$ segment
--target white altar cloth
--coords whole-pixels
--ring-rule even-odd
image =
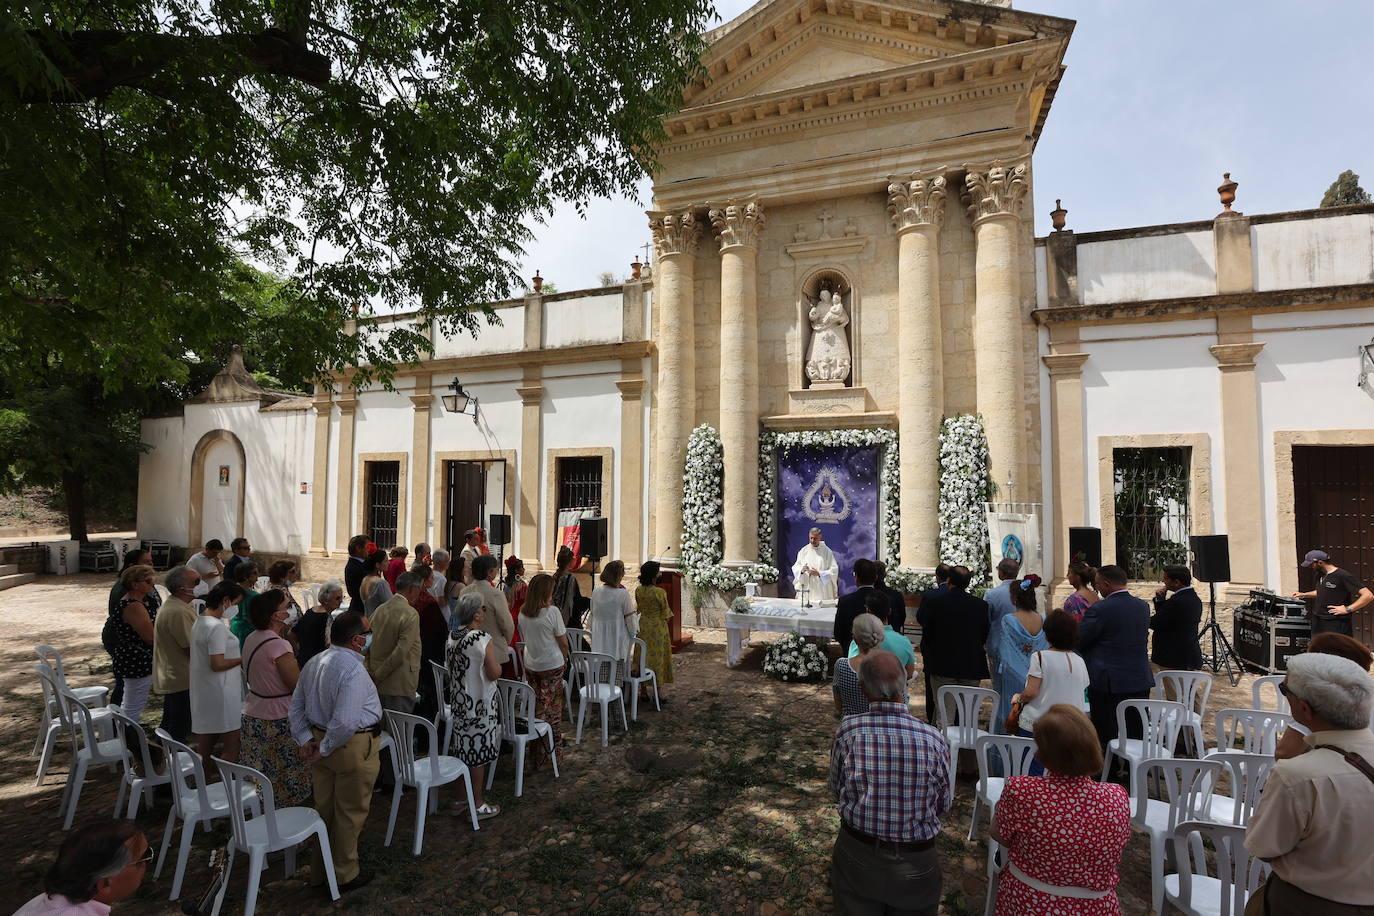
[[[836,608],[835,599],[803,609],[799,599],[755,597],[750,599],[751,613],[728,611],[725,615],[725,625],[727,632],[727,665],[732,667],[738,662],[751,630],[794,632],[804,636],[833,637]]]

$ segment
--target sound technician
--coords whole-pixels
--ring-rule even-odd
[[[1353,637],[1352,614],[1374,602],[1374,594],[1352,574],[1335,566],[1326,552],[1319,550],[1309,550],[1300,566],[1304,568],[1315,567],[1319,577],[1314,591],[1292,593],[1293,598],[1316,599],[1308,604],[1313,636],[1326,632],[1334,632]]]

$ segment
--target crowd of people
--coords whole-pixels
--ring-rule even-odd
[[[996,913],[1006,916],[1034,913],[1108,915],[1122,912],[1116,892],[1120,859],[1131,835],[1131,798],[1124,779],[1102,780],[1105,747],[1118,736],[1118,704],[1150,697],[1158,672],[1202,669],[1198,636],[1203,609],[1187,567],[1167,566],[1152,604],[1130,594],[1124,569],[1076,562],[1066,571],[1070,593],[1060,607],[1041,613],[1041,580],[1004,559],[996,568],[998,584],[977,597],[968,568],[941,564],[917,611],[927,721],[913,715],[907,698],[914,671],[910,641],[888,626],[889,604],[878,569],[867,559],[854,563],[856,590],[838,599],[834,632],[842,650],[833,672],[834,705],[841,721],[831,748],[831,787],[838,801],[841,829],[833,850],[831,878],[838,913],[936,913],[941,899],[941,871],[933,842],[950,807],[958,760],[952,760],[935,702],[941,686],[994,687],[1000,701],[992,719],[992,731],[1033,738],[1036,750],[1026,775],[1007,778],[994,810],[991,836],[1005,851],[996,878]],[[1306,653],[1292,657],[1280,689],[1290,705],[1292,724],[1277,742],[1276,763],[1247,829],[1246,848],[1273,869],[1247,911],[1271,916],[1374,913],[1374,851],[1358,834],[1374,813],[1374,684],[1370,650],[1346,634],[1327,632],[1314,637]],[[1127,720],[1128,737],[1140,737],[1142,721]]]
[[[645,666],[654,672],[659,690],[674,681],[668,622],[672,615],[656,562],[640,566],[638,587],[626,588],[623,562],[607,562],[591,595],[583,599],[572,550],[560,547],[555,570],[528,579],[521,559],[493,557],[480,527],[465,533],[462,551],[432,550],[429,544],[381,549],[362,534],[351,539],[341,581],[330,578],[303,607],[294,591],[300,569],[289,558],[272,562],[264,577],[247,538],[232,540],[227,560],[217,539],[165,575],[166,601],[160,601],[147,552],[131,551],[109,597],[103,641],[114,663],[114,702],[138,722],[152,693],[162,696],[162,728],[183,744],[193,738],[198,754],[253,766],[271,781],[278,806],[313,804],[326,821],[336,875],[343,891],[363,886],[373,877],[359,867],[357,844],[375,786],[390,787],[393,769],[379,754],[385,709],[437,720],[442,709],[453,734],[447,750],[468,766],[478,820],[499,816],[501,808],[484,797],[485,774],[501,750],[498,679],[525,679],[536,694],[535,717],[551,727],[554,747],[563,747],[564,687],[572,651],[610,654],[622,678]],[[549,747],[535,742],[529,765],[538,770],[549,760]],[[453,813],[467,815],[465,799]]]

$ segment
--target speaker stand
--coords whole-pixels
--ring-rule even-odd
[[[1209,620],[1199,633],[1199,647],[1210,634],[1212,651],[1210,656],[1204,655],[1204,667],[1209,667],[1214,674],[1225,668],[1232,688],[1238,685],[1243,664],[1216,618],[1216,603],[1215,582],[1209,582]]]

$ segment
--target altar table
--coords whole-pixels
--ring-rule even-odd
[[[833,637],[836,605],[833,599],[823,604],[817,603],[808,608],[803,608],[799,599],[755,597],[751,600],[751,613],[728,611],[724,616],[727,633],[727,665],[732,667],[737,664],[751,630],[794,632],[804,636]]]

